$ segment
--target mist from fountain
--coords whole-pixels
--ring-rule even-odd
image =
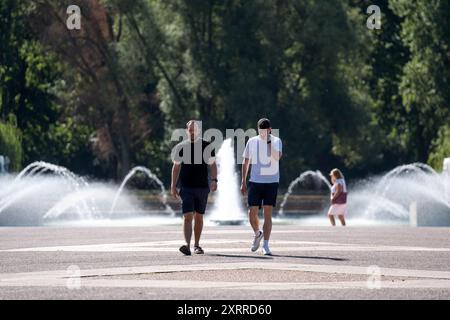
[[[283,198],[278,214],[281,216],[285,215],[284,214],[284,209],[288,200],[289,196],[292,194],[295,187],[303,182],[306,178],[310,177],[313,178],[316,183],[316,187],[321,185],[319,184],[324,184],[329,188],[327,189],[331,189],[331,187],[330,183],[323,175],[320,171],[313,171],[309,170],[300,174],[300,176],[295,179],[290,183],[287,191],[284,195]]]
[[[132,177],[138,173],[144,173],[148,178],[157,183],[161,191],[160,194],[162,203],[164,204],[166,211],[170,213],[173,216],[175,216],[175,212],[167,202],[167,195],[166,190],[163,184],[157,176],[151,172],[151,170],[145,167],[137,166],[130,171],[123,180],[119,188],[116,193],[110,209],[110,215],[114,212],[117,202],[124,189],[126,185]]]
[[[432,168],[426,164],[418,163],[413,163],[396,167],[381,177],[378,181],[374,181],[364,187],[358,185],[359,193],[368,193],[372,195],[368,200],[362,215],[367,218],[375,220],[380,213],[380,202],[384,199],[393,201],[400,205],[404,208],[408,208],[412,202],[420,200],[450,208],[450,204],[445,195],[445,180],[443,174],[439,174]],[[405,211],[390,212],[397,218],[407,218],[409,213],[405,214]]]
[[[22,170],[15,178],[10,186],[10,190],[12,190],[22,181],[26,178],[32,178],[50,171],[52,173],[58,177],[62,178],[63,183],[72,188],[77,192],[82,188],[88,187],[89,185],[86,180],[78,176],[66,168],[42,161],[38,161],[32,163]],[[0,202],[0,214],[7,208],[23,198],[32,194],[44,186],[42,183],[32,184],[27,183],[24,190],[21,186],[18,192],[14,192],[11,196],[4,196]],[[90,198],[77,203],[77,211],[81,214],[83,214],[88,217],[92,217],[96,213],[95,200]]]
[[[137,167],[131,170],[118,189],[113,185],[105,183],[89,183],[82,177],[78,176],[66,168],[41,161],[37,161],[30,164],[14,177],[12,175],[0,176],[0,225],[39,225],[58,222],[77,221],[103,221],[114,218],[148,217],[148,211],[141,209],[137,200],[134,196],[123,189],[132,176],[138,172],[142,172],[158,184],[161,191],[160,200],[172,217],[174,212],[167,202],[165,189],[161,181],[145,167]]]
[[[53,220],[62,218],[74,220],[85,220],[108,219],[116,218],[125,210],[125,217],[133,212],[141,211],[136,201],[132,200],[130,195],[121,198],[120,201],[116,201],[114,212],[110,212],[111,199],[117,190],[112,186],[99,183],[91,184],[87,187],[80,190],[67,193],[46,212],[43,217],[44,220]],[[78,210],[78,204],[87,201],[93,197],[96,199],[97,211],[95,215],[90,212],[86,212]]]
[[[242,207],[242,202],[239,190],[238,179],[235,166],[235,160],[233,143],[232,139],[226,139],[223,143],[216,156],[218,168],[218,186],[217,193],[214,198],[214,206],[209,220],[221,224],[240,224],[246,222],[246,214]]]
[[[450,199],[448,186],[449,182],[449,175],[444,171],[441,175],[428,165],[420,163],[413,163],[399,166],[379,177],[372,177],[367,180],[354,182],[349,186],[348,201],[348,218],[353,219],[358,219],[369,224],[382,222],[391,223],[409,223],[410,215],[411,204],[418,203],[420,208],[420,215],[425,223],[432,225],[450,225]],[[322,181],[330,188],[331,186],[319,171],[306,171],[291,182],[281,204],[279,213],[282,214],[289,197],[293,193],[293,189],[308,177],[312,176],[316,181]],[[320,213],[325,214],[328,205]],[[325,222],[326,217],[322,216]]]
[[[126,186],[135,174],[142,173],[155,182],[160,191],[159,198],[164,207],[155,212],[169,213],[166,218],[174,217],[175,213],[167,202],[167,195],[163,183],[148,168],[142,167],[133,168],[118,187],[107,183],[89,183],[66,168],[43,162],[35,162],[29,165],[16,176],[8,175],[0,176],[0,225],[35,225],[71,221],[101,221],[124,218],[117,223],[131,217],[148,218],[151,211],[142,209],[133,192],[126,190]],[[384,221],[388,224],[406,224],[410,218],[410,208],[413,203],[418,209],[420,218],[436,225],[446,225],[450,219],[450,159],[444,166],[444,173],[438,173],[425,164],[416,163],[399,166],[381,176],[373,177],[363,181],[354,181],[349,185],[348,206],[348,219],[359,220],[371,225]],[[246,221],[246,214],[242,207],[242,199],[239,193],[238,177],[236,172],[232,140],[225,141],[217,154],[218,172],[219,181],[217,194],[213,194],[214,200],[210,221]],[[279,209],[280,219],[287,219],[285,209],[297,186],[305,187],[304,183],[313,181],[315,190],[326,187],[328,193],[331,185],[320,171],[306,171],[291,182],[287,191],[284,195]],[[321,221],[326,221],[325,210],[329,207],[324,194],[326,206],[318,211]]]

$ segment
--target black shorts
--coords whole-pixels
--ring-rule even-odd
[[[277,195],[279,183],[259,183],[249,182],[248,187],[248,207],[257,206],[259,207],[264,206],[271,206],[275,207],[276,205]]]
[[[189,213],[196,212],[200,214],[204,214],[205,213],[208,197],[209,192],[210,192],[209,188],[188,188],[182,187],[180,191],[180,195],[182,202],[182,210],[183,214]]]

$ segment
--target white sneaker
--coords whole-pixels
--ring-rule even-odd
[[[257,251],[260,245],[260,243],[263,237],[263,232],[261,231],[260,230],[258,235],[255,235],[252,246],[251,251],[253,252]]]
[[[262,249],[263,255],[269,256],[273,255],[272,254],[268,246],[267,247],[265,246],[264,245]]]

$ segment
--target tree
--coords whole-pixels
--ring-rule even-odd
[[[188,1],[171,0],[167,1],[140,2],[146,4],[138,10],[146,14],[136,15],[140,19],[142,38],[156,40],[146,42],[150,52],[157,52],[183,102],[181,109],[167,80],[159,83],[163,109],[171,124],[185,123],[188,117],[201,118],[206,127],[225,128],[253,128],[258,118],[265,116],[272,118],[282,132],[287,147],[284,168],[289,176],[312,166],[321,168],[331,161],[339,161],[338,156],[354,165],[361,163],[363,147],[367,139],[352,143],[356,131],[361,131],[370,116],[370,99],[366,93],[368,88],[357,83],[362,73],[351,65],[358,63],[361,67],[365,58],[361,53],[362,42],[352,26],[355,19],[349,7],[339,1]],[[343,144],[353,146],[352,154],[340,151]],[[145,23],[145,17],[152,17],[152,27]],[[358,123],[350,128],[346,122]]]
[[[122,29],[123,12],[117,7],[104,5],[98,1],[82,1],[79,5],[83,8],[82,13],[83,17],[81,30],[67,30],[65,23],[64,1],[38,1],[40,15],[35,16],[39,25],[45,26],[38,31],[41,40],[54,52],[59,56],[66,66],[66,88],[77,100],[69,104],[77,123],[88,125],[96,130],[90,140],[95,154],[106,172],[106,176],[121,179],[130,169],[137,153],[148,136],[155,131],[150,125],[156,122],[160,119],[149,120],[149,114],[158,115],[157,106],[157,98],[150,82],[139,83],[145,70],[135,70],[140,66],[132,65],[134,52],[128,52],[129,48],[121,48],[121,40],[127,36],[126,30]],[[51,13],[49,18],[43,12]]]
[[[443,164],[444,159],[450,157],[450,125],[444,125],[439,131],[437,137],[431,146],[431,150],[430,155],[427,163],[437,170],[442,170]]]
[[[21,169],[22,158],[21,132],[13,125],[9,123],[4,123],[0,122],[0,155],[9,157],[10,163],[10,170],[14,171]]]
[[[438,136],[439,129],[449,122],[450,114],[450,1],[435,0],[411,2],[403,0],[392,0],[391,6],[396,14],[403,18],[401,35],[404,43],[412,54],[408,63],[404,66],[400,89],[403,104],[407,115],[402,119],[408,125],[409,135],[408,148],[414,150],[415,157],[418,161],[427,162],[431,144]]]
[[[182,127],[190,117],[203,120],[205,128],[253,128],[260,117],[270,117],[284,140],[283,177],[292,177],[307,169],[329,170],[331,166],[344,168],[347,176],[362,175],[387,169],[403,162],[434,160],[446,138],[446,125],[449,121],[449,1],[421,0],[415,5],[405,0],[378,0],[383,15],[381,31],[366,28],[368,0],[223,0],[78,0],[82,12],[81,30],[67,30],[67,2],[60,0],[5,0],[0,5],[0,116],[3,120],[14,119],[22,135],[24,161],[46,160],[101,177],[121,179],[133,165],[146,165],[168,181],[172,129]]]
[[[377,1],[382,13],[382,26],[380,30],[371,30],[369,34],[370,52],[367,64],[370,69],[370,76],[368,77],[369,91],[374,103],[371,111],[376,129],[382,139],[378,142],[381,148],[377,166],[377,170],[386,170],[402,163],[414,161],[414,157],[408,147],[409,129],[405,121],[407,114],[399,89],[403,73],[403,69],[409,59],[409,51],[403,42],[401,36],[401,24],[403,19],[392,11],[389,5],[390,0]],[[357,6],[361,7],[362,12],[366,13],[366,9],[371,5],[371,1],[358,2]]]
[[[43,160],[70,164],[70,156],[64,160],[60,159],[62,144],[66,144],[71,142],[56,141],[52,133],[55,129],[61,132],[64,128],[64,121],[59,121],[63,111],[58,104],[56,93],[61,86],[61,66],[55,55],[49,54],[37,40],[32,31],[33,26],[29,19],[35,14],[35,7],[31,1],[15,1],[5,0],[0,3],[0,18],[1,22],[0,41],[1,48],[0,53],[0,114],[2,119],[17,126],[19,130],[15,131],[11,129],[7,132],[21,132],[21,140],[24,154],[16,158],[27,163],[32,161]],[[72,142],[71,146],[74,155],[79,146]],[[19,168],[21,164],[16,162],[14,167]],[[10,119],[14,119],[11,123]]]

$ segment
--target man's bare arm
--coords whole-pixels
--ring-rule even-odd
[[[250,159],[246,158],[244,158],[244,161],[242,165],[242,171],[241,192],[244,196],[246,194],[247,188],[246,183],[247,185],[247,177],[250,161]]]
[[[175,163],[175,161],[172,168],[171,183],[171,193],[173,197],[178,198],[179,196],[178,192],[176,187],[179,175],[181,168],[181,164],[179,163]]]
[[[217,165],[215,161],[214,161],[209,165],[211,172],[210,170],[211,178],[212,179],[217,179]],[[211,191],[213,191],[213,192],[217,190],[217,183],[216,181],[212,181],[211,184]]]
[[[216,162],[213,162],[213,163],[208,166],[210,166],[211,174],[211,179],[217,179],[217,166]]]

